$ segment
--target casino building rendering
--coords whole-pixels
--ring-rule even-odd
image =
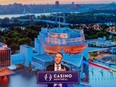
[[[3,64],[5,64],[5,66],[17,65],[20,64],[24,65],[26,67],[32,66],[32,70],[35,71],[40,70],[44,70],[50,63],[51,65],[53,58],[54,60],[55,53],[60,52],[63,54],[63,61],[62,63],[69,67],[72,70],[76,70],[80,72],[81,73],[85,72],[88,79],[88,73],[86,69],[86,71],[82,71],[85,70],[82,68],[84,68],[88,69],[88,65],[87,61],[89,57],[88,58],[87,44],[85,40],[84,35],[82,30],[78,30],[74,29],[73,30],[67,27],[63,27],[65,28],[55,28],[51,29],[47,28],[42,28],[37,38],[35,38],[34,43],[35,44],[34,47],[33,47],[26,45],[21,45],[20,48],[20,52],[17,54],[10,55],[10,48],[9,50],[5,44],[2,48],[7,50],[3,51],[0,51],[0,66],[4,66]],[[84,61],[83,59],[84,57]]]
[[[7,45],[3,43],[0,43],[0,77],[2,77],[8,75],[14,74],[16,72],[14,72],[8,68],[7,67],[7,66],[18,65],[23,65],[26,67],[30,67],[31,65],[31,70],[36,72],[37,71],[43,71],[47,66],[51,64],[55,56],[55,53],[60,52],[63,54],[63,59],[62,64],[63,64],[71,69],[70,70],[78,71],[80,73],[80,77],[81,83],[84,82],[88,83],[93,84],[93,76],[95,72],[93,71],[98,70],[90,66],[95,66],[100,67],[101,71],[100,70],[101,75],[103,73],[103,69],[110,71],[112,71],[116,68],[115,66],[116,48],[115,46],[116,42],[107,41],[109,44],[105,45],[101,45],[106,43],[103,42],[106,42],[106,39],[102,38],[101,38],[97,40],[92,40],[86,41],[85,39],[83,30],[71,29],[67,27],[62,27],[64,28],[58,27],[60,28],[41,28],[41,32],[39,32],[39,35],[34,40],[34,47],[33,47],[26,45],[20,45],[20,49],[19,53],[13,54],[11,56],[11,49],[7,47]],[[89,47],[87,46],[92,44],[93,46],[93,44],[96,45],[96,47]],[[102,46],[100,47],[102,48],[97,48],[97,46]],[[95,81],[97,77],[94,76],[95,78],[94,77]],[[104,49],[103,46],[106,46]],[[108,46],[112,46],[113,47],[108,47]]]

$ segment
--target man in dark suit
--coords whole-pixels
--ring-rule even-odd
[[[48,66],[46,69],[46,71],[69,71],[69,68],[61,64],[63,56],[62,53],[58,52],[55,57],[53,64]],[[67,87],[67,85],[65,84],[59,84],[59,86],[55,86],[58,84],[48,84],[48,87]]]

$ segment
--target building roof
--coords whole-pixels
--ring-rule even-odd
[[[37,59],[39,60],[40,60],[40,61],[45,63],[46,62],[51,62],[53,60],[50,56],[44,55],[37,55],[33,57]]]
[[[83,58],[83,55],[81,54],[77,54],[73,55],[68,55],[63,57],[63,61],[74,66],[79,67],[81,66]]]
[[[102,48],[92,47],[88,47],[88,52],[97,51],[101,51],[109,49],[110,48]]]

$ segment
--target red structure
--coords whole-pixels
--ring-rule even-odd
[[[10,66],[10,48],[6,47],[8,46],[2,43],[0,43],[0,67],[3,67]]]
[[[44,45],[45,51],[49,53],[56,53],[60,52],[60,49],[64,50],[66,53],[74,54],[81,53],[79,52],[83,51],[86,46],[86,44],[81,44],[83,45],[73,46],[52,46]]]

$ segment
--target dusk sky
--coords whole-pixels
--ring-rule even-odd
[[[2,5],[7,4],[17,3],[28,4],[55,4],[53,3],[57,0],[0,0],[0,4]],[[116,2],[116,0],[58,0],[61,4],[64,3],[70,3],[74,1],[76,4],[82,4],[85,3],[83,4],[90,3],[107,3]]]

